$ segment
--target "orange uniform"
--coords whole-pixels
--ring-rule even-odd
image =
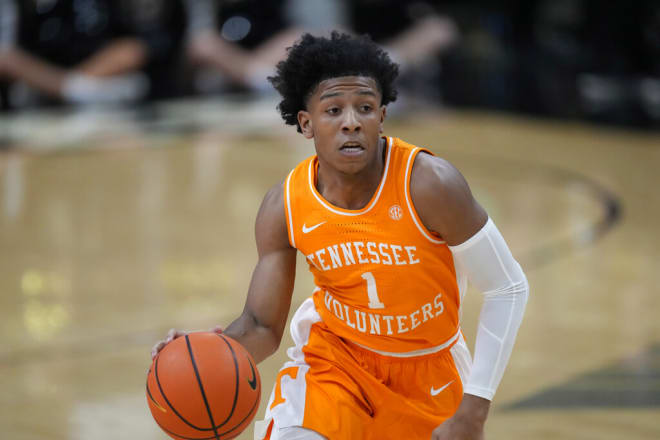
[[[292,320],[291,329],[296,346],[288,351],[291,359],[280,372],[268,405],[265,423],[257,427],[255,438],[276,437],[272,430],[289,426],[304,426],[332,439],[397,438],[429,438],[432,430],[455,411],[462,397],[462,384],[470,364],[469,354],[459,330],[459,306],[467,281],[456,272],[451,251],[443,241],[423,226],[412,203],[410,195],[410,175],[416,155],[423,150],[395,138],[387,138],[384,171],[378,188],[369,203],[361,210],[347,210],[330,204],[316,189],[318,161],[316,155],[302,162],[290,173],[285,182],[285,211],[290,244],[305,255],[316,284],[312,300],[304,302]]]

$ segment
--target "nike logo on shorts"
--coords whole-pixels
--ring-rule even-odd
[[[322,222],[310,227],[306,227],[306,226],[304,223],[302,227],[302,231],[305,235],[306,234],[310,232],[327,222],[325,221]]]
[[[437,389],[435,389],[432,385],[430,392],[431,396],[435,396],[437,395],[453,383],[454,382],[452,379],[452,381]]]

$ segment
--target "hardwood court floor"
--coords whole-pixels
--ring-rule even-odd
[[[22,137],[15,148],[0,154],[0,385],[0,437],[14,440],[69,439],[165,439],[148,412],[143,389],[151,345],[171,328],[202,329],[229,322],[240,313],[256,255],[252,227],[262,195],[313,148],[291,128],[283,128],[275,116],[249,130],[236,130],[241,121],[224,118],[210,124],[168,131],[157,124],[139,129],[120,129],[78,139],[67,138],[57,122],[43,121],[52,126],[50,135],[33,119],[34,137]],[[660,214],[660,137],[654,135],[582,125],[485,114],[433,112],[388,121],[386,133],[429,148],[453,162],[465,174],[476,195],[499,226],[530,279],[531,296],[517,344],[487,424],[487,439],[554,439],[643,440],[660,438],[660,240],[657,230]],[[260,416],[290,340],[287,335],[278,354],[259,365],[264,387]],[[464,313],[465,334],[472,341],[480,300],[478,292],[469,291]],[[311,279],[301,258],[292,308],[312,292]],[[254,114],[247,113],[245,125],[255,122]],[[252,428],[238,438],[252,438]]]

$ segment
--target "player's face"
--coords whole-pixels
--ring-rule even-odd
[[[381,96],[376,81],[370,77],[354,76],[346,76],[325,80],[320,83],[307,102],[307,111],[298,112],[298,120],[305,137],[314,139],[317,154],[322,162],[344,173],[354,174],[378,163],[379,142],[386,113],[385,106],[381,105]]]

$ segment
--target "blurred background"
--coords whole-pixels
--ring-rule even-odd
[[[535,115],[650,129],[660,128],[660,4],[655,0],[601,2],[589,0],[481,1],[306,0],[1,0],[0,5],[0,101],[3,112],[17,112],[48,106],[70,104],[144,104],[176,98],[243,92],[251,98],[272,92],[265,78],[301,31],[322,32],[332,28],[367,34],[386,47],[402,66],[401,88],[411,96],[433,103],[455,107],[484,108]]]
[[[276,110],[278,97],[266,79],[303,31],[327,35],[332,29],[371,35],[400,66],[399,99],[389,107],[386,134],[426,147],[455,164],[465,174],[475,195],[498,225],[530,279],[531,293],[526,318],[487,426],[488,439],[660,439],[660,278],[660,238],[657,232],[660,203],[660,1],[563,0],[497,1],[297,0],[0,0],[0,336],[0,439],[166,439],[151,418],[143,392],[151,347],[169,328],[200,329],[227,324],[241,312],[256,254],[252,228],[263,194],[301,160],[313,153],[313,146],[283,122]],[[290,341],[287,334],[278,353],[259,365],[264,386],[260,417]],[[464,331],[472,347],[481,295],[471,291],[464,305]],[[292,309],[312,293],[312,280],[300,258]],[[238,438],[253,438],[251,428]]]

